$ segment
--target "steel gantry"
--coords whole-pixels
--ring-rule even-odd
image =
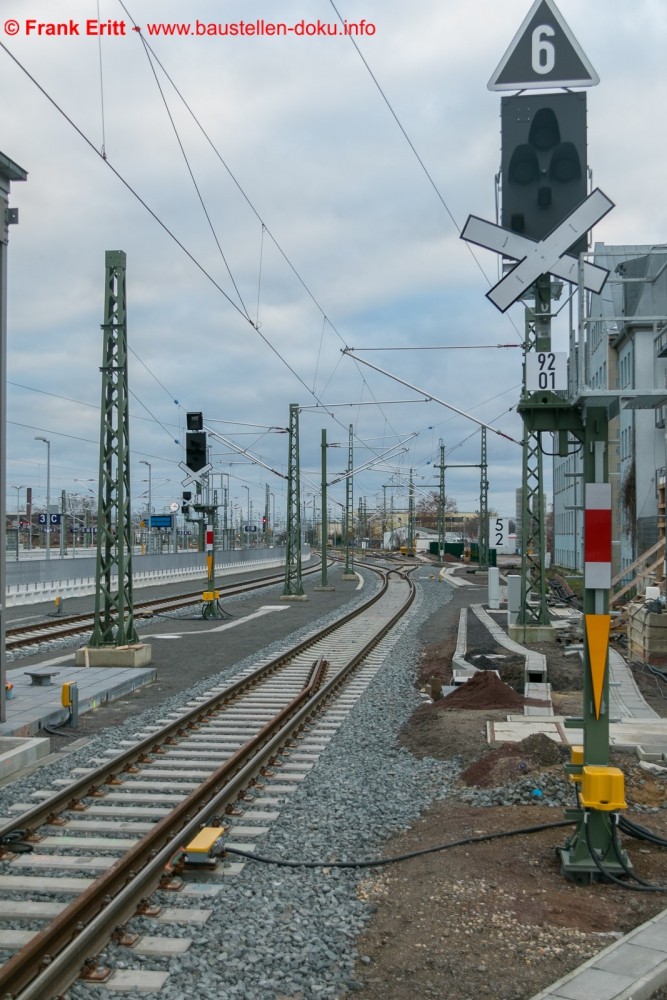
[[[522,478],[522,532],[521,601],[516,625],[523,627],[550,625],[547,603],[546,554],[546,512],[544,508],[543,461],[541,442],[541,432],[524,428]],[[525,355],[530,351],[551,351],[551,298],[550,277],[546,274],[534,286],[535,301],[534,308],[525,308],[525,349],[523,371],[523,389],[522,396],[525,400],[529,394],[526,388],[526,366]],[[529,600],[531,593],[537,598],[537,602]]]
[[[93,647],[122,646],[138,642],[133,613],[132,546],[129,425],[127,370],[126,261],[124,251],[107,251],[105,257],[105,302],[104,307],[102,380],[96,580],[94,626],[89,645]]]
[[[286,561],[284,589],[280,599],[289,600],[306,600],[301,581],[301,521],[299,443],[299,404],[291,403],[289,409],[288,466],[286,528]]]

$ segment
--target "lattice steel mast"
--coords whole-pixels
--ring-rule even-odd
[[[354,529],[353,520],[354,515],[353,506],[353,478],[352,474],[353,466],[353,425],[349,424],[349,429],[348,452],[348,462],[346,484],[345,538],[345,565],[343,574],[343,578],[354,576],[354,561],[352,547],[352,537]]]
[[[521,602],[517,622],[519,626],[550,625],[547,605],[546,556],[546,542],[543,476],[543,461],[540,431],[530,431],[524,428],[522,475],[522,533]],[[547,351],[551,350],[551,298],[550,275],[543,275],[534,286],[535,304],[533,310],[527,307],[525,313],[525,353],[536,350]],[[526,388],[526,365],[524,356],[523,379],[523,399],[529,395]],[[528,603],[531,592],[537,597],[537,603]]]
[[[407,540],[407,555],[414,555],[415,541],[415,514],[414,495],[413,470],[410,468],[409,483],[408,525]]]
[[[435,467],[439,469],[439,491],[438,514],[438,544],[439,560],[444,563],[446,536],[445,507],[446,500],[445,491],[445,448],[441,439],[439,443],[440,457],[440,465]]]
[[[127,365],[126,277],[126,254],[122,251],[107,251],[105,257],[105,302],[104,306],[102,384],[96,579],[94,629],[89,645],[93,647],[126,645],[138,642],[133,615],[132,546],[132,531],[130,497],[130,458]]]
[[[478,566],[480,570],[488,570],[489,560],[489,528],[488,505],[488,491],[489,487],[488,476],[487,449],[487,428],[482,426],[481,431],[480,483],[480,506],[478,540],[479,546]]]
[[[294,403],[289,406],[288,480],[287,489],[286,538],[286,554],[285,583],[282,597],[286,599],[305,599],[301,578],[301,518],[300,495],[299,438],[299,405]]]

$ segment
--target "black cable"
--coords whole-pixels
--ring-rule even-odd
[[[586,810],[584,816],[584,826],[586,842],[591,858],[603,877],[609,880],[627,890],[642,892],[660,892],[667,893],[667,887],[650,885],[633,885],[623,881],[605,868],[599,858],[597,852],[593,847],[591,843],[588,819],[590,813]]]
[[[622,832],[637,839],[646,841],[662,847],[667,847],[667,841],[652,831],[640,825],[626,819],[626,817],[619,817],[619,827]]]
[[[533,833],[548,829],[574,825],[575,820],[565,820],[556,822],[474,837],[467,838],[433,847],[389,858],[360,861],[321,861],[313,862],[287,861],[259,856],[241,849],[224,846],[222,851],[263,863],[295,868],[301,867],[308,868],[332,867],[341,868],[368,868],[386,865],[437,852],[455,847],[518,835]],[[233,833],[233,826],[229,832]]]
[[[623,856],[623,851],[618,836],[618,814],[612,814],[612,846],[617,859],[624,871],[630,878],[644,886],[650,886],[651,884],[640,877],[632,870],[626,862]]]

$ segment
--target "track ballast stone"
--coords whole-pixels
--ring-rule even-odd
[[[207,924],[199,929],[159,925],[143,919],[131,925],[148,933],[194,938],[190,950],[177,958],[140,960],[128,950],[112,946],[103,953],[116,966],[169,970],[170,977],[160,994],[117,993],[77,983],[67,993],[77,1000],[108,1000],[112,997],[217,1000],[268,1000],[301,992],[307,1000],[330,999],[354,989],[355,940],[375,909],[356,895],[369,870],[282,869],[249,861],[239,876],[224,879],[218,896],[201,901],[155,893],[162,905],[198,905],[214,911]],[[433,582],[421,588],[410,612],[398,627],[399,638],[378,672],[305,779],[289,797],[266,837],[257,840],[257,853],[292,860],[370,859],[382,856],[382,841],[397,830],[406,829],[434,798],[450,794],[460,769],[458,763],[414,758],[406,748],[396,748],[397,733],[421,701],[414,685],[420,626],[451,597],[451,587]]]

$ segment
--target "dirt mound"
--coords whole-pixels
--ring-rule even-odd
[[[522,755],[538,765],[546,767],[563,762],[564,756],[568,756],[567,751],[543,733],[536,733],[515,744],[516,748]]]
[[[547,706],[548,702],[535,699],[527,699],[507,685],[492,671],[480,671],[455,690],[430,706],[431,710],[436,708],[445,709],[472,709],[477,710],[500,709],[521,709],[524,705]]]
[[[517,743],[506,743],[490,751],[464,771],[461,776],[466,786],[495,787],[506,782],[557,764],[562,764],[563,757],[558,745],[543,734],[534,734]]]

